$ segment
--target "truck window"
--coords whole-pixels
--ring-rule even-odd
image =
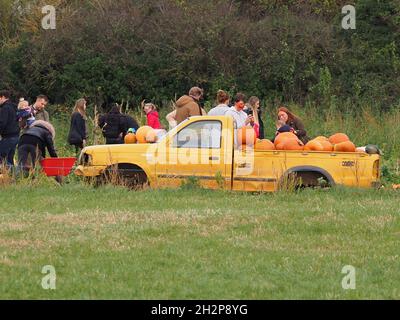
[[[213,149],[217,149],[221,148],[221,142],[222,122],[214,120],[216,121],[199,121],[191,124],[181,130],[177,134],[174,138],[173,143],[173,147],[180,148],[196,148]]]

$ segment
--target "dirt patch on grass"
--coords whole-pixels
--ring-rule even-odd
[[[6,248],[12,250],[19,251],[27,249],[41,249],[45,247],[45,243],[43,241],[39,240],[27,240],[3,238],[0,238],[0,247]]]
[[[0,232],[5,231],[15,231],[20,232],[24,231],[30,227],[32,225],[29,223],[11,222],[2,222],[4,223],[0,223]]]
[[[383,229],[385,228],[394,222],[396,219],[394,216],[390,215],[379,215],[377,216],[369,216],[366,221],[369,226],[374,229]]]
[[[10,267],[15,265],[15,263],[6,256],[0,256],[0,265],[1,265],[5,266]]]

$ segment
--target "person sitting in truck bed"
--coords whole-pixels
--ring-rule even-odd
[[[291,112],[285,107],[280,107],[278,110],[278,123],[282,126],[287,125],[293,128],[293,133],[305,144],[310,140],[307,135],[304,125],[301,119],[297,116]]]

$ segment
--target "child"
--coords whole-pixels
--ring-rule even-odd
[[[18,106],[17,116],[19,123],[20,129],[24,129],[31,126],[35,120],[35,116],[34,115],[35,113],[32,107],[30,107],[28,101],[21,97]]]
[[[162,129],[159,118],[159,115],[157,111],[156,112],[156,107],[154,104],[150,103],[146,103],[145,105],[144,103],[143,109],[146,114],[147,118],[147,125],[153,128],[154,129]]]

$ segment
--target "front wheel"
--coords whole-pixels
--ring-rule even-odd
[[[143,189],[149,186],[148,178],[144,170],[137,166],[128,164],[119,164],[107,168],[101,177],[100,177],[98,182],[102,184],[112,184],[112,185],[128,187],[129,189],[138,190]]]

